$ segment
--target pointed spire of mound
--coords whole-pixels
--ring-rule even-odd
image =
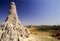
[[[17,11],[16,10],[16,6],[14,2],[11,2],[9,10],[9,15],[5,21],[0,27],[0,41],[23,41],[25,37],[26,38],[29,37],[29,33],[30,34],[28,29],[22,25],[18,18]]]
[[[19,20],[18,17],[17,13],[16,6],[14,2],[11,2],[9,9],[9,15],[6,19],[5,22],[11,23],[16,25],[19,24],[22,26],[23,26]]]
[[[9,10],[9,14],[17,14],[16,10],[16,6],[14,2],[11,2]]]

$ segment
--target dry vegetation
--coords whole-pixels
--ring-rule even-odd
[[[33,36],[33,38],[36,38],[36,41],[60,41],[60,26],[59,25],[57,26],[53,25],[55,26],[27,26],[29,29],[31,33],[31,36]],[[30,39],[29,41],[34,41]]]

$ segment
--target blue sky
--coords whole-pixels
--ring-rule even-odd
[[[8,15],[8,13],[10,2],[14,1],[16,4],[18,14],[19,18],[22,23],[22,24],[27,25],[31,24],[32,25],[60,25],[60,0],[0,0],[0,23],[1,23],[5,20]]]

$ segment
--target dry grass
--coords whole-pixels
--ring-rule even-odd
[[[49,36],[52,35],[50,33],[45,31],[45,32],[40,31],[36,30],[34,29],[36,28],[29,28],[29,29],[31,33],[30,37],[24,40],[27,41],[60,41],[59,39]]]

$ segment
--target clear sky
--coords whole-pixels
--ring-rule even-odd
[[[19,18],[22,23],[22,24],[27,25],[31,24],[32,25],[44,25],[42,24],[47,25],[52,25],[57,24],[55,25],[60,25],[60,0],[0,0],[0,23],[2,23],[8,15],[8,13],[10,2],[14,1],[16,4],[18,14]]]

